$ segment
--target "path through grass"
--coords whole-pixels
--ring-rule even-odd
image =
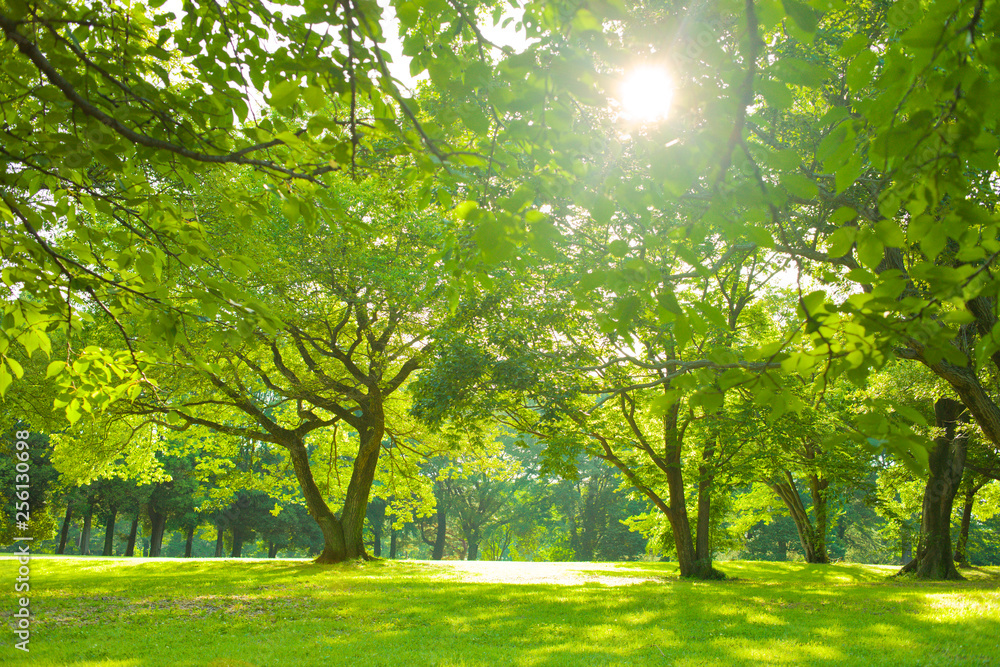
[[[151,561],[140,559],[35,558],[31,564],[31,605],[34,615],[29,655],[12,649],[13,632],[7,630],[0,649],[0,664],[50,665],[258,667],[296,665],[476,666],[659,665],[957,665],[1000,664],[1000,568],[971,571],[969,583],[929,584],[885,579],[893,568],[762,563],[723,563],[719,567],[735,579],[719,582],[678,581],[670,564],[632,563],[608,572],[604,563],[575,573],[583,581],[539,584],[485,583],[475,574],[418,563],[388,562],[320,567],[303,561]],[[1,589],[12,591],[17,563],[8,559],[0,563]],[[618,583],[637,578],[637,584],[609,586],[586,578],[610,576]],[[12,592],[0,597],[8,622],[16,603]]]

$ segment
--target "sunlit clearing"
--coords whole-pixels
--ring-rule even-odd
[[[631,121],[647,123],[659,121],[666,117],[669,109],[672,92],[672,84],[666,72],[662,68],[651,66],[640,66],[627,73],[620,90],[620,100],[623,118]]]

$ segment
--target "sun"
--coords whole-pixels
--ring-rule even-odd
[[[662,68],[649,65],[635,67],[627,73],[620,86],[620,102],[623,118],[630,121],[644,123],[653,123],[666,118],[670,105],[672,94],[672,83],[666,71]]]

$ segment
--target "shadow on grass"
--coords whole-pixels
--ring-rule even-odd
[[[417,566],[388,562],[330,566],[299,562],[190,562],[117,565],[103,561],[39,563],[31,607],[37,615],[31,665],[91,664],[104,666],[285,665],[522,665],[835,665],[990,664],[1000,653],[1000,607],[996,573],[987,572],[992,587],[893,585],[872,583],[879,570],[856,566],[806,566],[794,564],[724,563],[720,567],[738,581],[705,582],[678,580],[618,587],[480,584],[434,578]],[[669,577],[670,568],[656,564],[647,570]],[[0,574],[10,575],[8,564],[0,562]],[[0,663],[13,655],[0,648]]]

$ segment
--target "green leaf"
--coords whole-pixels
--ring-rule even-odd
[[[584,7],[576,12],[572,21],[572,27],[576,30],[582,32],[602,32],[602,23],[592,12]]]
[[[819,312],[819,307],[826,301],[827,295],[825,291],[821,290],[817,290],[805,295],[801,299],[801,305],[807,314],[812,315]]]
[[[478,208],[478,204],[476,201],[466,200],[457,205],[453,211],[456,219],[459,220],[466,220],[472,212]]]
[[[854,155],[842,166],[835,171],[835,190],[839,193],[843,192],[855,182],[859,176],[863,173],[865,162],[860,155]]]
[[[66,408],[66,416],[70,424],[74,424],[79,420],[82,415],[80,408],[80,404],[79,400],[74,398],[69,403]]]
[[[835,211],[829,218],[829,222],[834,225],[840,225],[846,222],[856,219],[858,214],[857,214],[856,210],[848,206],[842,206]]]
[[[804,3],[797,0],[781,0],[786,12],[799,27],[808,34],[813,34],[816,30],[818,25],[818,21],[816,13],[813,9]]]
[[[775,78],[790,84],[814,88],[820,87],[829,78],[830,74],[826,68],[818,64],[812,63],[802,58],[786,56],[776,61],[771,67],[772,73]]]
[[[302,98],[311,111],[319,111],[328,103],[328,98],[326,93],[320,86],[310,86],[301,90]]]
[[[278,83],[270,87],[270,97],[269,102],[270,106],[276,109],[284,109],[291,106],[298,98],[302,90],[299,85],[297,80],[286,80]]]
[[[707,414],[713,414],[718,412],[722,407],[724,403],[724,394],[716,391],[705,391],[695,394],[692,398],[691,405],[701,405]]]
[[[806,200],[810,200],[817,196],[819,191],[817,185],[811,180],[802,174],[796,173],[787,173],[782,176],[781,181],[790,194]]]
[[[46,374],[46,378],[50,378],[57,375],[62,373],[66,367],[66,362],[64,361],[57,360],[50,363],[47,367]]]
[[[23,378],[24,374],[23,368],[19,362],[14,359],[10,357],[6,357],[5,360],[8,365],[16,378],[19,379]]]
[[[905,238],[903,232],[896,221],[888,219],[877,222],[875,230],[877,236],[885,246],[901,248],[905,245]]]
[[[585,292],[591,291],[599,287],[604,285],[607,280],[607,272],[599,270],[594,270],[580,276],[576,284],[577,288]]]
[[[838,51],[838,55],[847,58],[851,58],[861,50],[869,45],[869,38],[863,33],[856,33],[847,39],[843,44]]]
[[[616,209],[615,203],[607,197],[600,196],[593,206],[591,211],[591,215],[595,222],[603,225],[609,223]]]
[[[861,95],[862,91],[871,84],[875,74],[875,70],[878,60],[877,55],[870,50],[866,49],[860,52],[849,64],[845,73],[845,80],[850,91],[857,96]]]
[[[757,83],[757,89],[764,98],[769,107],[777,109],[787,109],[791,107],[794,101],[793,94],[786,83],[772,79],[763,79]]]
[[[621,258],[627,256],[629,253],[630,248],[628,242],[622,239],[618,239],[611,242],[608,247],[608,252],[614,257]]]
[[[881,263],[884,257],[884,248],[883,244],[876,234],[869,230],[864,228],[859,234],[857,246],[859,259],[863,265],[873,270]]]

